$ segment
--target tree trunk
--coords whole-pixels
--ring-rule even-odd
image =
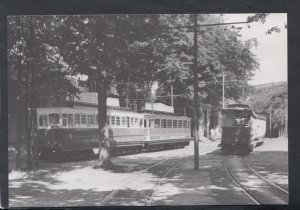
[[[112,164],[110,157],[110,151],[109,138],[107,130],[107,97],[108,87],[107,82],[104,77],[100,79],[98,79],[97,91],[98,95],[98,120],[99,126],[98,130],[99,134],[99,161],[95,167],[98,168],[98,167],[105,168],[109,168],[113,165]]]
[[[206,128],[207,132],[206,130],[207,138],[210,139],[210,128],[209,130],[210,126],[210,109],[208,106],[207,111],[207,121]]]

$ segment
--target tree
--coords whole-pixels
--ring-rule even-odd
[[[10,125],[16,124],[17,135],[15,140],[17,153],[16,156],[16,168],[19,169],[21,160],[21,149],[23,136],[25,135],[27,156],[27,168],[30,169],[38,167],[38,142],[36,138],[36,134],[37,119],[36,108],[41,105],[50,102],[48,99],[54,96],[59,97],[64,97],[69,94],[75,94],[77,90],[67,76],[70,76],[67,65],[63,60],[56,48],[51,45],[51,38],[55,36],[53,27],[45,27],[53,22],[53,18],[34,16],[13,16],[8,19],[8,67],[9,89],[17,87],[15,92],[9,92],[9,97],[11,105],[9,111],[10,121]],[[56,85],[48,79],[55,76]],[[19,105],[14,106],[14,102]]]

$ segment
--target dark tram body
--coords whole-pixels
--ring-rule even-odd
[[[221,149],[224,154],[230,154],[234,153],[241,154],[247,154],[253,151],[253,148],[262,144],[263,140],[266,130],[266,118],[262,116],[257,114],[251,110],[249,106],[244,104],[231,104],[226,108],[222,110],[222,126]]]
[[[109,138],[110,149],[112,154],[136,153],[144,151],[149,151],[159,149],[165,149],[181,147],[188,145],[191,138],[190,129],[190,118],[182,116],[177,116],[171,113],[136,113],[132,109],[114,106],[108,106],[107,115],[107,127],[106,131]],[[81,154],[90,155],[97,154],[99,150],[97,105],[83,107],[74,105],[76,106],[45,107],[37,109],[38,131],[39,147],[41,156],[45,158],[54,157],[58,158],[63,155],[69,154],[76,155]]]

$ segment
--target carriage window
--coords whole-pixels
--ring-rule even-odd
[[[59,114],[49,114],[49,122],[50,126],[52,124],[59,124]]]
[[[185,119],[183,122],[183,127],[186,128],[187,128],[187,121]]]
[[[40,115],[39,118],[39,126],[47,126],[47,115]]]
[[[74,122],[73,121],[73,114],[68,114],[68,126],[69,128],[74,127],[74,123],[73,125]]]
[[[126,125],[126,118],[125,117],[121,117],[121,125],[124,126]]]
[[[177,128],[177,120],[173,120],[173,128]]]
[[[179,120],[178,123],[178,128],[182,128],[182,120]]]
[[[116,124],[115,120],[115,116],[111,116],[111,125],[115,125]]]
[[[162,119],[161,122],[161,128],[166,128],[166,119]]]
[[[160,128],[160,119],[155,119],[155,128]]]
[[[168,128],[172,128],[172,120],[167,120],[167,126]]]
[[[80,114],[75,114],[75,125],[80,125]]]
[[[66,128],[67,124],[67,114],[62,114],[62,120],[63,126],[65,126]]]
[[[81,124],[85,124],[83,125],[87,124],[87,115],[81,115]]]
[[[116,125],[119,126],[120,126],[120,117],[117,116],[116,119]]]

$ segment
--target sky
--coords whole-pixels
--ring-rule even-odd
[[[255,72],[255,75],[251,81],[249,81],[249,84],[253,85],[266,83],[283,81],[287,81],[287,76],[288,72],[287,68],[287,29],[285,29],[284,24],[287,23],[287,13],[271,13],[267,18],[265,23],[251,23],[249,28],[245,25],[246,26],[238,25],[243,27],[240,32],[243,40],[251,39],[252,38],[256,38],[258,42],[258,45],[256,49],[253,49],[253,52],[256,56],[260,65],[259,70]],[[247,16],[254,14],[242,13],[244,14],[224,14],[224,18],[225,22],[231,22],[246,21]],[[266,31],[272,27],[272,26],[276,26],[280,27],[281,31],[279,34],[274,32],[270,35],[266,35]]]

